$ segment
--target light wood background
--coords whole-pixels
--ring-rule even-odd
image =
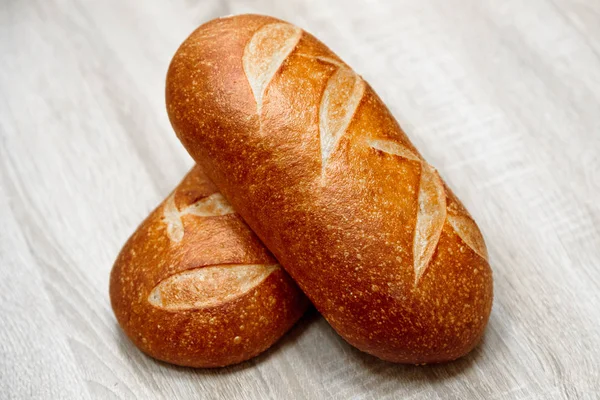
[[[309,0],[97,1],[1,0],[0,15],[0,398],[279,399],[600,399],[600,2],[596,0],[361,0],[331,1]],[[107,292],[109,271],[119,248],[151,209],[176,185],[192,163],[172,132],[164,107],[164,78],[170,59],[180,42],[200,23],[217,16],[247,12],[266,13],[289,20],[312,32],[350,63],[381,95],[422,153],[441,173],[478,221],[487,240],[495,278],[495,304],[484,342],[468,357],[446,365],[420,367],[391,365],[351,349],[313,310],[272,350],[250,362],[220,370],[194,370],[168,366],[140,354],[122,334],[111,311]]]

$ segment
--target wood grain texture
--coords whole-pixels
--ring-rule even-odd
[[[0,6],[0,270],[0,387],[5,398],[139,398],[274,399],[355,398],[594,399],[600,397],[600,205],[600,4],[590,0],[517,1],[438,0],[340,1],[211,0],[162,2],[160,1],[4,1]],[[469,357],[447,365],[417,368],[388,364],[358,352],[343,342],[317,314],[309,315],[275,347],[255,360],[224,370],[189,370],[156,362],[138,352],[118,329],[108,301],[108,275],[118,250],[140,221],[165,197],[192,164],[170,129],[164,106],[164,78],[169,60],[180,42],[199,24],[216,16],[244,12],[266,13],[293,22],[319,37],[371,83],[424,155],[461,198],[483,230],[495,276],[495,305],[484,341]]]

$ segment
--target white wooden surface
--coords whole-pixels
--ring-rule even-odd
[[[58,398],[347,399],[422,398],[433,399],[600,399],[600,3],[596,0],[372,0],[330,1],[308,0],[98,1],[2,0],[0,8],[0,398]],[[486,236],[495,275],[495,304],[484,342],[468,357],[450,364],[426,367],[392,365],[362,354],[345,344],[314,311],[286,337],[266,354],[244,364],[220,370],[190,370],[159,363],[137,352],[120,331],[111,312],[107,292],[109,271],[120,246],[148,212],[169,192],[192,164],[171,130],[164,107],[164,78],[170,58],[181,41],[199,24],[216,16],[246,12],[268,13],[294,22],[317,35],[351,64],[375,87],[428,160],[436,166],[475,216]]]

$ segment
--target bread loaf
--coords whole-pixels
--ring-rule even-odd
[[[174,364],[196,367],[215,367],[237,363],[253,357],[268,348],[284,334],[302,315],[308,304],[306,298],[260,242],[198,167],[194,167],[171,195],[144,221],[127,242],[115,262],[110,279],[110,296],[113,309],[119,323],[127,335],[138,348],[153,357]]]
[[[190,154],[201,164],[211,179],[339,334],[359,349],[386,360],[407,363],[425,363],[452,360],[470,351],[482,336],[492,307],[492,276],[482,235],[472,218],[432,166],[423,159],[384,104],[368,84],[320,41],[295,26],[267,16],[243,15],[209,21],[196,30],[177,50],[168,72],[166,90],[167,108],[173,127]]]

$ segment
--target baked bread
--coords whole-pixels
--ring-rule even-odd
[[[357,348],[391,362],[426,363],[456,359],[471,350],[481,338],[490,313],[493,294],[492,276],[484,240],[475,222],[436,171],[422,157],[372,88],[319,40],[293,25],[268,16],[244,15],[213,20],[199,27],[178,49],[169,68],[166,89],[167,108],[172,125],[185,147],[261,240],[268,247],[336,331]]]
[[[113,309],[119,323],[127,335],[137,347],[152,357],[177,365],[197,367],[216,367],[239,363],[264,351],[282,336],[299,318],[307,307],[308,301],[295,284],[207,178],[197,165],[188,174],[171,195],[141,224],[122,249],[113,267],[110,279],[110,296]]]

